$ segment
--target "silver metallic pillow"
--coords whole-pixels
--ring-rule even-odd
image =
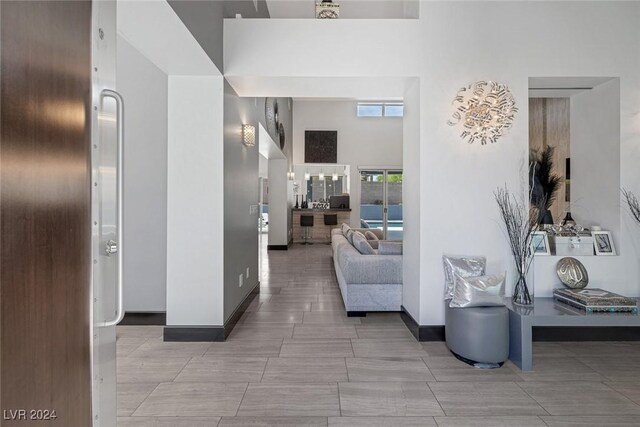
[[[455,274],[455,280],[453,296],[449,305],[452,308],[482,307],[491,306],[504,306],[503,297],[506,272],[497,275],[474,277],[465,277]]]
[[[445,293],[444,300],[449,299],[453,297],[454,279],[455,281],[454,274],[458,274],[462,277],[473,277],[482,276],[485,274],[486,262],[486,258],[482,256],[471,257],[469,256],[453,256],[443,255],[443,263],[445,279]]]

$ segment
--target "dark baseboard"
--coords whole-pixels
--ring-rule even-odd
[[[237,308],[223,326],[165,326],[163,336],[163,340],[167,342],[222,342],[228,337],[239,320],[253,300],[260,293],[260,281],[256,285]]]
[[[260,292],[260,281],[256,285],[249,293],[225,323],[224,326],[224,339],[228,338],[234,328],[251,303],[252,303],[256,296],[258,296]]]
[[[533,333],[532,337],[534,342],[557,342],[580,341],[640,341],[640,327],[533,327]],[[407,311],[403,306],[401,316],[407,327],[418,341],[445,341],[445,325],[419,325]]]
[[[419,325],[407,311],[402,305],[401,307],[401,313],[400,311],[401,318],[413,336],[417,339],[419,339]]]
[[[164,330],[163,339],[166,342],[213,342],[224,341],[224,327],[220,326],[165,326]]]
[[[268,245],[267,248],[269,250],[288,250],[288,245]]]
[[[640,341],[640,327],[533,327],[533,341],[549,342],[558,341]]]
[[[118,325],[126,326],[135,325],[151,325],[162,326],[166,325],[166,312],[126,312],[122,321]]]
[[[367,313],[368,312],[358,311],[347,311],[347,316],[350,317],[366,317]]]
[[[293,239],[290,239],[287,245],[267,245],[267,250],[288,250],[291,245],[292,247],[293,242]]]
[[[445,341],[444,325],[419,325],[416,321],[407,311],[402,305],[401,307],[401,317],[408,329],[418,341]]]

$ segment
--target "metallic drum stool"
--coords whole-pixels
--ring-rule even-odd
[[[485,364],[496,364],[501,366],[507,359],[509,355],[509,313],[506,307],[486,307],[450,308],[447,299],[445,305],[445,327],[446,343],[449,349],[459,358],[470,364],[480,363]]]
[[[309,242],[310,238],[311,240],[311,229],[314,225],[314,216],[312,215],[301,215],[300,218],[300,224],[304,229],[304,243],[305,245],[314,244]]]

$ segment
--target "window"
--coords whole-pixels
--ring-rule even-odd
[[[357,105],[357,117],[402,117],[403,115],[404,106],[402,102],[359,102]]]

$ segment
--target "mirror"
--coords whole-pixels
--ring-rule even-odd
[[[558,225],[573,220],[576,224],[590,229],[594,227],[613,232],[615,239],[620,229],[620,87],[618,78],[600,77],[540,77],[529,79],[529,170],[530,200],[532,204],[547,199],[547,204],[539,213],[543,224]]]
[[[310,201],[328,200],[330,196],[337,195],[348,194],[350,189],[349,176],[350,166],[341,164],[296,164],[293,169],[294,175],[294,189],[299,189],[294,193],[297,195],[302,195]]]

